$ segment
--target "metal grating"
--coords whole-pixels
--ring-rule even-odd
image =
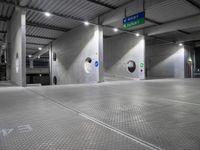
[[[200,89],[198,80],[172,80],[158,80],[137,82],[123,81],[107,83],[101,85],[81,86],[72,86],[44,88],[40,89],[34,87],[34,90],[41,94],[46,96],[71,109],[78,110],[107,124],[118,129],[159,147],[166,150],[196,150],[200,149],[199,143],[200,139],[200,123],[199,114],[200,116],[199,89]]]
[[[12,87],[10,88],[1,88],[0,91],[1,96],[0,103],[0,132],[0,142],[0,149],[3,150],[84,150],[120,150],[124,149],[129,150],[149,150],[151,149],[145,146],[117,133],[87,119],[74,112],[72,112],[43,97],[25,89],[16,87]],[[8,135],[6,131],[9,131]]]

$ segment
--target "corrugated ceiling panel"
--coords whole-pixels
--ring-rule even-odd
[[[43,44],[48,44],[52,41],[51,40],[38,38],[28,37],[26,37],[26,42],[34,43]]]
[[[193,15],[197,14],[199,13],[199,9],[198,9],[187,2],[188,1],[182,0],[166,0],[166,1],[159,3],[155,5],[150,8],[147,8],[146,12],[146,16],[149,18],[162,23],[178,19]]]
[[[28,0],[30,1],[26,4],[30,7],[37,8],[42,10],[56,13],[65,15],[72,16],[79,18],[88,20],[92,19],[101,14],[111,9],[109,9],[100,5],[97,5],[86,0],[55,0],[36,0],[38,1]]]
[[[123,5],[127,3],[132,1],[130,0],[96,0],[96,1],[110,5],[110,6],[119,7],[122,5]]]
[[[80,23],[76,21],[71,20],[59,17],[52,16],[48,18],[41,14],[31,11],[27,11],[27,21],[40,23],[42,24],[51,25],[59,27],[68,28],[72,28],[77,26],[81,24]]]
[[[41,28],[29,26],[28,25],[26,29],[27,34],[32,35],[42,36],[56,38],[60,36],[64,33],[66,33],[61,31],[52,30]]]
[[[38,51],[39,46],[40,47],[44,47],[42,46],[29,44],[26,44],[26,48],[29,49],[34,49]]]
[[[7,29],[7,23],[5,22],[1,22],[0,20],[0,31],[6,31]]]
[[[5,34],[0,33],[0,40],[2,40],[4,35]]]
[[[171,41],[176,40],[176,38],[181,37],[186,35],[186,34],[181,32],[175,31],[173,32],[169,32],[164,34],[156,35],[156,37],[158,37]]]
[[[7,5],[1,3],[0,6],[0,15],[1,17],[5,17],[10,18],[14,9],[14,7]]]
[[[29,55],[33,55],[39,51],[32,49],[27,49],[26,54]]]
[[[107,28],[103,28],[103,35],[106,36],[111,36],[116,35],[122,33],[120,31],[118,32],[114,32],[113,29]]]

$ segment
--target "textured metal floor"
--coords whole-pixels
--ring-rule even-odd
[[[47,150],[51,149],[55,150],[78,149],[133,149],[137,150],[146,149],[187,150],[200,150],[200,144],[200,80],[169,80],[132,81],[107,82],[102,84],[95,85],[78,85],[49,87],[21,88],[6,88],[0,89],[0,150]]]

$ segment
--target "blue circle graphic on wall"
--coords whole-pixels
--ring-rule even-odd
[[[95,67],[98,67],[99,66],[99,62],[97,61],[95,61]]]

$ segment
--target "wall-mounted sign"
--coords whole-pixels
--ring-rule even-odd
[[[97,61],[95,61],[95,67],[98,67],[99,66],[99,62]]]
[[[140,63],[140,68],[144,68],[144,63]]]
[[[145,12],[143,11],[141,12],[140,12],[131,16],[125,17],[123,20],[123,27],[125,28],[129,28],[135,26],[140,25],[145,23]]]

